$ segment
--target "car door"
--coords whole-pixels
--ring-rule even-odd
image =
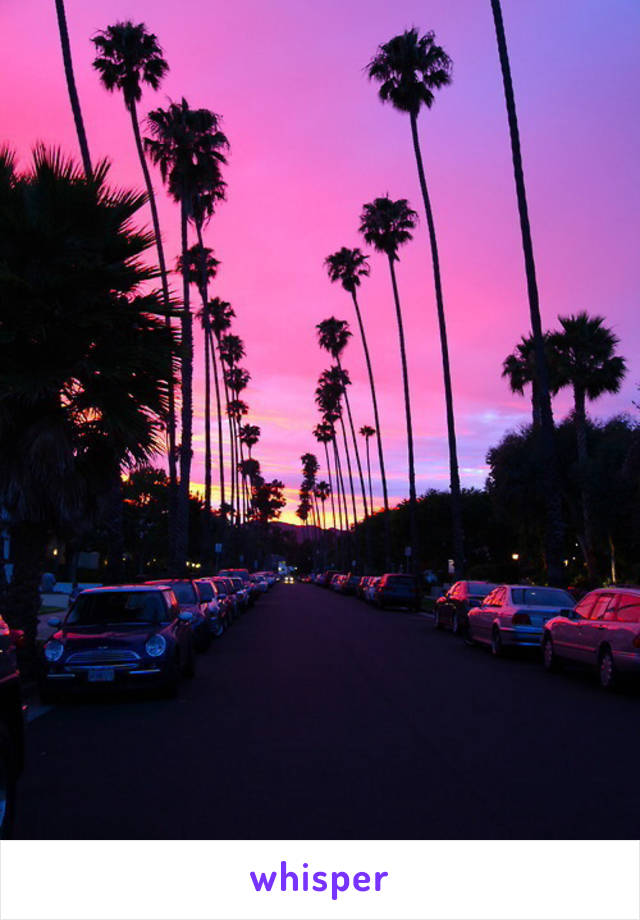
[[[475,609],[474,613],[469,618],[471,637],[482,642],[490,642],[492,624],[497,605],[500,589],[496,588],[485,598],[483,603],[480,607]]]
[[[603,634],[607,629],[605,621],[605,616],[608,610],[614,604],[615,597],[612,593],[602,592],[598,596],[590,611],[588,618],[581,618],[577,623],[577,642],[575,652],[576,660],[591,664],[596,663],[598,651],[603,638]]]
[[[584,620],[588,620],[591,611],[598,597],[598,592],[590,592],[577,605],[571,617],[556,617],[551,628],[551,632],[553,643],[556,653],[562,657],[579,660],[580,638],[579,626]]]
[[[451,624],[453,611],[452,605],[453,601],[453,597],[458,586],[457,584],[454,584],[448,591],[437,600],[438,612],[441,624],[448,626]]]

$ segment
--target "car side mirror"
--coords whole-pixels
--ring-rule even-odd
[[[193,614],[188,611],[179,611],[178,618],[180,622],[187,624],[191,623],[193,620]]]
[[[48,624],[48,625],[54,628],[58,628],[61,627],[62,623],[61,619],[58,617],[53,617],[47,620]]]

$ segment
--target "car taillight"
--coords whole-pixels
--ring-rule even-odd
[[[514,614],[512,618],[512,625],[530,625],[531,623],[529,615],[525,613],[519,612]]]

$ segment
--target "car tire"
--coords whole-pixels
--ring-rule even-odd
[[[615,665],[611,649],[606,645],[600,652],[598,660],[598,671],[600,686],[605,690],[611,691],[616,688],[617,680]]]
[[[16,781],[13,752],[9,734],[4,728],[0,726],[0,840],[9,838],[12,832],[15,809],[16,787]]]
[[[544,669],[550,673],[555,673],[559,672],[561,665],[560,660],[555,652],[552,637],[548,634],[543,638],[542,651]]]
[[[492,630],[491,643],[491,649],[493,656],[499,658],[504,656],[504,647],[499,628],[495,625]]]

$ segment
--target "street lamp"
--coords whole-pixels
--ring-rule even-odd
[[[512,553],[511,557],[513,561],[518,562],[520,557],[519,554],[519,553]]]

